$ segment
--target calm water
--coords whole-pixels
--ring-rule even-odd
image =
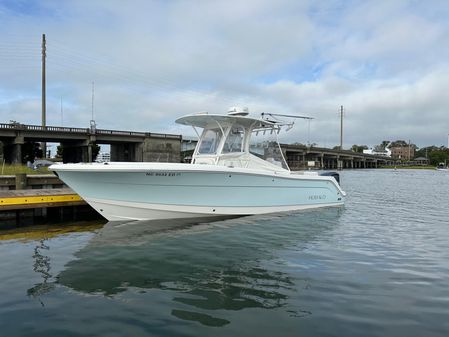
[[[342,184],[348,195],[346,207],[279,215],[257,216],[193,225],[170,224],[170,230],[140,226],[92,226],[80,231],[74,226],[61,232],[45,231],[1,236],[0,247],[0,336],[311,336],[449,336],[449,174],[435,171],[360,170],[342,172]]]

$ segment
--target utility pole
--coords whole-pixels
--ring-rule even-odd
[[[46,39],[45,34],[42,34],[42,126],[45,130],[46,124]],[[46,158],[46,143],[42,141],[41,147],[42,145],[43,157]]]
[[[340,112],[340,150],[343,150],[343,116],[344,114],[343,105],[341,105]]]

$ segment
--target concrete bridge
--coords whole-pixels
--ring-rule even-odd
[[[157,161],[180,162],[181,135],[155,133],[98,129],[94,128],[74,128],[68,127],[27,125],[18,123],[5,124],[0,122],[0,157],[9,163],[21,163],[26,162],[23,151],[25,146],[39,142],[49,142],[60,143],[63,148],[63,162],[87,162],[92,161],[92,149],[94,144],[109,144],[111,148],[111,161]]]
[[[308,168],[309,161],[315,168],[324,169],[341,169],[364,168],[376,168],[385,165],[394,165],[394,160],[389,157],[359,153],[347,150],[339,150],[317,147],[311,147],[303,145],[282,144],[281,147],[283,150],[289,165],[292,170]]]
[[[313,147],[296,144],[281,144],[282,150],[289,166],[293,170],[302,170],[310,168],[321,169],[337,169],[376,168],[385,165],[395,165],[395,160],[389,157],[384,156],[364,154],[346,150],[340,150],[317,147]],[[197,138],[187,137],[182,140],[181,150],[186,151],[193,150],[197,142]],[[308,165],[313,163],[313,167]]]
[[[39,142],[47,142],[60,143],[63,148],[63,162],[87,162],[92,161],[92,148],[94,144],[109,144],[111,148],[111,161],[174,162],[180,162],[181,150],[190,150],[196,144],[196,140],[190,138],[182,139],[181,135],[128,131],[110,130],[90,128],[77,128],[53,126],[44,127],[35,125],[27,125],[18,123],[0,124],[0,161],[4,160],[9,163],[21,163],[26,162],[23,149],[27,145]],[[324,169],[373,168],[383,165],[390,165],[395,163],[390,157],[371,155],[349,151],[290,144],[281,145],[288,163],[292,170],[307,169],[313,163],[313,168]]]

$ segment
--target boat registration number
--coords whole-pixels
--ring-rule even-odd
[[[169,177],[174,177],[179,176],[182,174],[178,172],[146,172],[146,176],[152,176]]]

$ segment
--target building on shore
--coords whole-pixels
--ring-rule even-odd
[[[109,152],[99,152],[95,160],[95,162],[110,162],[111,160],[111,156]]]
[[[392,147],[390,148],[391,152],[391,157],[394,159],[405,160],[409,161],[413,159],[415,155],[415,149],[414,147],[409,145],[410,146],[400,146]]]

